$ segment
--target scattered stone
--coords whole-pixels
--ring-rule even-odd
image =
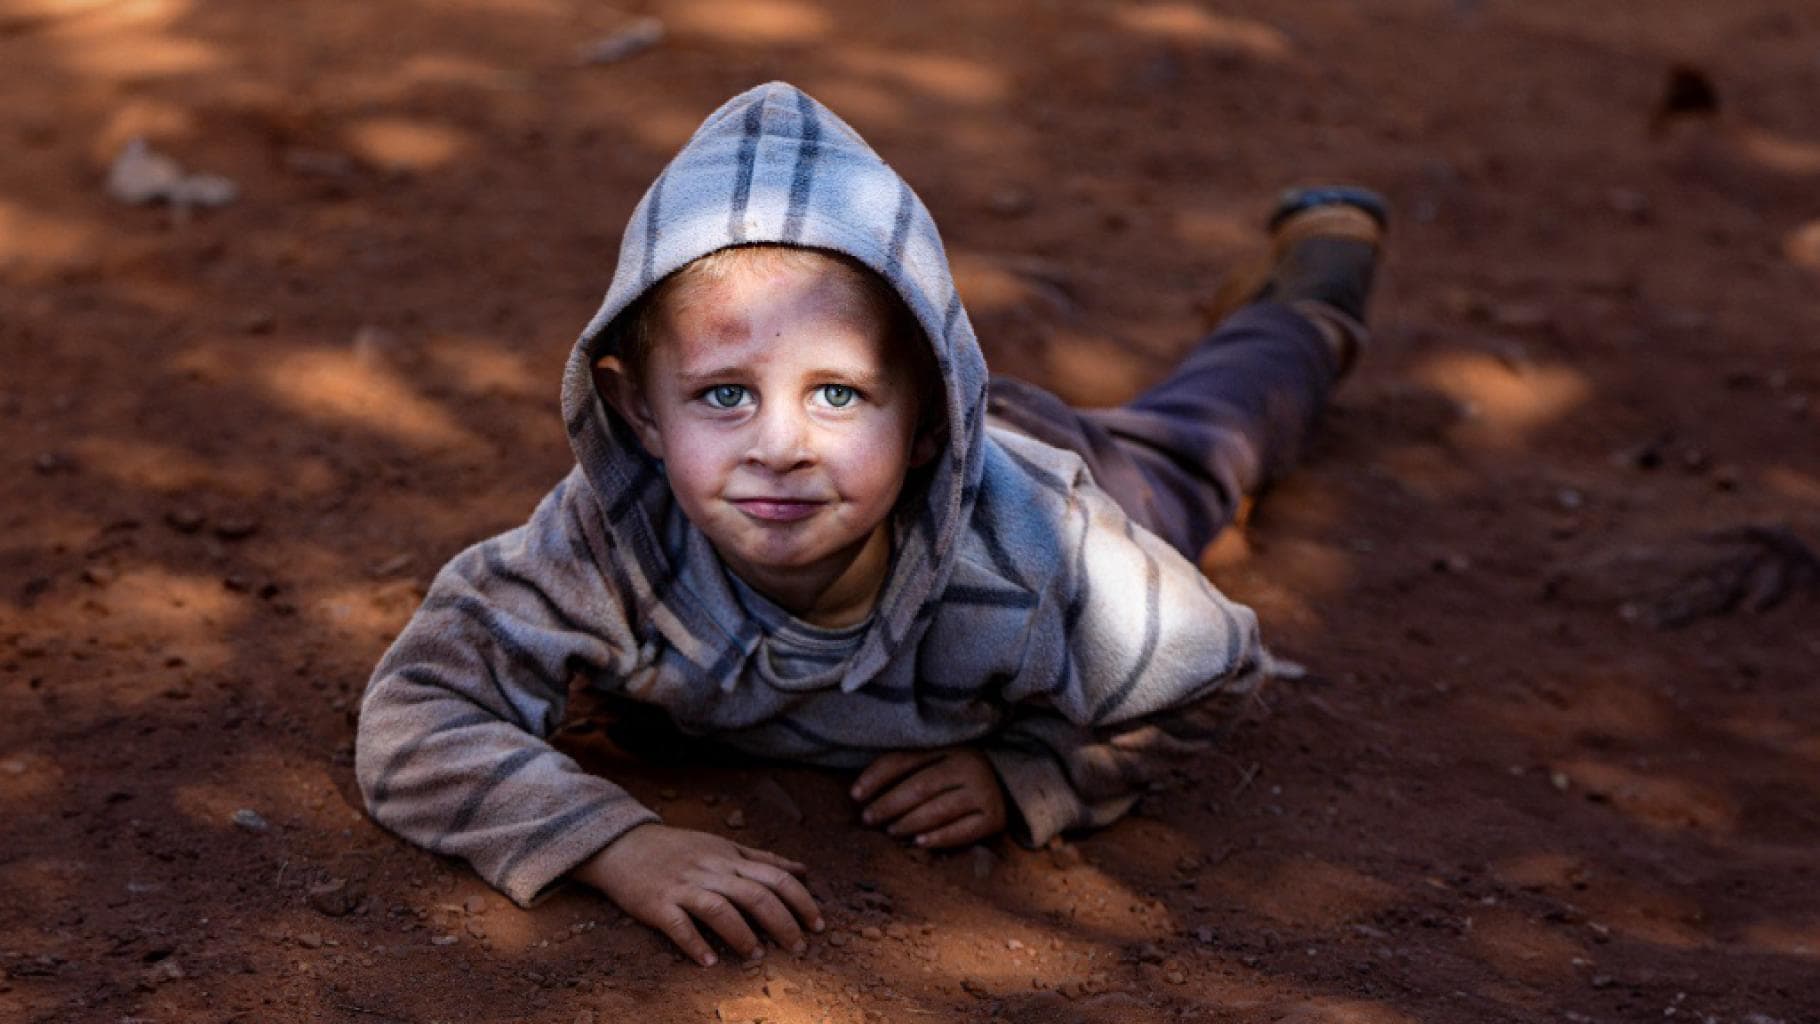
[[[312,908],[328,917],[341,917],[351,912],[359,901],[361,895],[343,878],[334,878],[310,887],[307,892],[307,901]]]
[[[860,931],[860,936],[865,939],[871,941],[879,941],[884,937],[881,929],[875,926],[864,926]]]
[[[284,166],[288,171],[307,177],[334,179],[348,177],[355,169],[355,161],[346,154],[332,151],[295,147],[285,150],[282,159]]]
[[[1009,951],[1016,952],[1025,948],[1024,944],[1018,939],[1013,938],[1007,940],[1006,947]]]
[[[1473,566],[1470,558],[1460,553],[1450,553],[1432,560],[1431,567],[1434,571],[1459,575],[1469,572]]]
[[[716,1017],[719,1021],[740,1024],[757,1024],[761,1022],[774,1021],[777,1017],[777,1005],[769,999],[762,996],[746,996],[721,1001],[716,1007]]]
[[[187,174],[175,159],[152,150],[144,138],[136,138],[128,142],[111,166],[106,185],[109,195],[132,206],[163,202],[180,209],[224,206],[238,198],[239,187],[228,178],[207,174]]]
[[[398,348],[399,340],[396,334],[379,326],[369,324],[358,327],[351,342],[351,347],[356,360],[364,365],[371,365],[382,361],[386,354]]]
[[[1194,930],[1194,935],[1197,941],[1204,945],[1210,945],[1214,944],[1217,938],[1217,933],[1212,927],[1203,925],[1198,927]]]
[[[484,895],[478,894],[470,895],[464,902],[463,909],[468,915],[483,915],[487,909],[487,901]]]
[[[844,947],[849,944],[850,936],[845,932],[836,930],[828,934],[828,944],[837,948]]]
[[[258,813],[251,809],[243,808],[235,811],[232,816],[232,823],[237,827],[247,832],[257,834],[267,832],[271,825]]]
[[[970,977],[963,977],[960,982],[960,986],[964,992],[977,998],[984,999],[990,996],[990,990],[982,983]]]
[[[321,948],[324,943],[323,939],[320,934],[313,932],[306,932],[297,936],[297,943],[304,948],[313,950]]]
[[[1007,186],[994,191],[988,200],[988,207],[993,213],[1003,217],[1012,218],[1021,217],[1031,212],[1036,204],[1030,191],[1018,186]]]
[[[1564,772],[1557,770],[1550,773],[1549,779],[1553,788],[1560,792],[1566,792],[1570,786],[1570,780],[1568,775]]]
[[[433,946],[442,947],[453,945],[459,941],[457,936],[452,934],[440,934],[432,937],[430,941]]]
[[[727,814],[724,820],[726,825],[729,829],[736,830],[743,829],[746,824],[746,819],[741,809],[736,808]]]
[[[800,824],[805,820],[805,816],[799,805],[787,790],[773,778],[766,776],[760,780],[754,788],[755,795],[776,810],[785,820],[794,825]]]
[[[1187,979],[1185,972],[1179,968],[1175,969],[1165,970],[1163,977],[1165,981],[1172,985],[1182,985],[1186,983]]]
[[[1556,506],[1565,511],[1577,511],[1585,505],[1585,494],[1578,489],[1570,487],[1564,487],[1556,492],[1555,499]]]
[[[47,451],[39,453],[33,460],[34,468],[38,473],[48,476],[63,472],[73,472],[75,467],[73,460],[67,456],[60,453]]]
[[[224,540],[239,540],[252,536],[260,527],[259,518],[249,515],[227,517],[216,523],[213,530],[216,536]]]
[[[1161,964],[1165,959],[1165,955],[1162,949],[1153,943],[1139,943],[1129,951],[1130,958],[1140,963]]]
[[[1548,308],[1539,304],[1519,303],[1499,303],[1491,306],[1488,312],[1491,322],[1501,328],[1519,331],[1534,331],[1548,328],[1553,324],[1554,316]]]
[[[400,553],[370,566],[368,572],[371,577],[380,578],[391,576],[409,567],[415,559],[411,553]]]
[[[1059,836],[1051,839],[1047,846],[1047,851],[1052,864],[1058,869],[1067,870],[1080,865],[1084,862],[1084,858],[1078,847],[1063,840]]]
[[[581,61],[586,64],[605,65],[623,62],[656,46],[664,39],[666,32],[663,22],[653,17],[643,17],[634,20],[624,27],[608,36],[584,47],[580,55]]]
[[[81,575],[84,581],[96,586],[106,586],[115,580],[117,574],[110,567],[102,565],[91,565],[84,568]]]
[[[1611,189],[1606,194],[1606,206],[1615,213],[1630,220],[1640,223],[1649,221],[1651,212],[1651,202],[1647,195],[1634,189],[1620,187]]]
[[[165,520],[168,525],[179,532],[189,534],[197,532],[206,522],[206,518],[202,512],[192,507],[182,506],[166,511]]]

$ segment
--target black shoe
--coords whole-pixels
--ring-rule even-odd
[[[1263,287],[1253,297],[1253,301],[1271,301],[1289,304],[1319,301],[1363,325],[1378,255],[1388,216],[1385,201],[1373,191],[1346,185],[1289,190],[1281,196],[1268,222],[1273,238],[1274,264]]]

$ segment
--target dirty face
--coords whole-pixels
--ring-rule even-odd
[[[919,404],[917,372],[850,277],[832,262],[745,267],[719,279],[694,280],[668,297],[640,379],[603,388],[651,454],[662,461],[677,503],[738,575],[782,605],[799,611],[836,583],[875,592],[889,566],[889,517],[910,469],[930,459],[935,443],[918,438]]]

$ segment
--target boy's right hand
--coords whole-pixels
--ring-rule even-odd
[[[708,833],[650,823],[627,832],[573,872],[578,879],[602,891],[630,916],[664,933],[689,956],[704,966],[712,966],[717,959],[695,923],[705,923],[741,956],[749,959],[762,955],[763,947],[747,918],[761,926],[781,947],[798,953],[807,947],[799,923],[818,933],[826,926],[815,901],[798,878],[807,871],[803,864]]]

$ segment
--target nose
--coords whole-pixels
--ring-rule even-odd
[[[811,439],[812,428],[805,410],[791,407],[790,403],[771,403],[759,412],[747,460],[773,472],[782,473],[812,464],[815,460]]]

